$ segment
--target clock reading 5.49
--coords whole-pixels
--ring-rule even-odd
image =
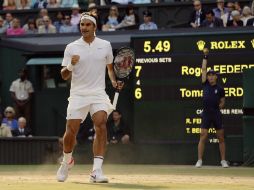
[[[159,52],[169,52],[171,47],[170,42],[169,40],[162,40],[158,41],[155,43],[151,41],[147,40],[148,41],[144,41],[144,52],[148,53]]]

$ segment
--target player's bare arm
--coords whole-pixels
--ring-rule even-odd
[[[222,97],[220,100],[219,107],[220,109],[224,108],[225,104],[225,97]]]
[[[72,69],[70,68],[73,68],[78,62],[80,58],[79,55],[73,55],[71,59],[71,61],[70,66],[64,67],[61,69],[61,75],[63,80],[67,80],[71,78]]]
[[[201,67],[202,71],[202,83],[204,83],[206,81],[207,77],[207,59],[209,51],[207,48],[204,48],[203,53],[204,53],[204,57],[202,61],[202,69]]]
[[[119,89],[117,90],[121,90],[123,88],[124,84],[124,83],[120,81],[116,81],[115,73],[114,72],[113,68],[113,64],[109,64],[107,65],[108,73],[109,77],[111,81],[113,87]]]

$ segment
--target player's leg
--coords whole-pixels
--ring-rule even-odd
[[[73,101],[73,99],[69,101],[69,104],[67,110],[67,118],[66,116],[67,121],[66,126],[66,130],[63,139],[63,159],[60,167],[57,172],[57,180],[61,182],[65,181],[66,180],[68,176],[68,172],[70,169],[74,164],[74,160],[72,156],[73,151],[76,143],[76,136],[79,130],[81,121],[84,121],[88,113],[90,106],[87,106],[80,108],[77,109],[78,102],[74,99]]]
[[[107,128],[106,126],[107,118],[111,110],[111,106],[108,104],[99,103],[101,104],[92,104],[90,108],[90,113],[92,117],[92,119],[94,123],[95,133],[95,137],[94,141],[93,146],[94,159],[93,170],[90,176],[90,182],[99,182],[103,183],[108,182],[108,179],[104,176],[102,171],[102,167],[104,156],[106,150],[107,136]]]
[[[67,120],[66,129],[65,133],[63,137],[63,150],[64,154],[69,156],[66,156],[66,160],[65,160],[65,156],[63,161],[69,162],[71,158],[68,157],[72,155],[69,154],[72,153],[75,145],[76,143],[76,136],[80,127],[81,119],[69,119],[71,120]]]
[[[94,123],[95,133],[95,138],[93,144],[93,149],[94,159],[93,170],[91,174],[90,182],[108,182],[108,179],[103,175],[102,170],[102,166],[104,158],[105,150],[106,150],[107,134],[106,121],[107,123],[107,113],[104,111],[97,111],[97,112],[93,114],[92,118]]]
[[[98,156],[99,156],[103,157],[105,153],[106,144],[107,138],[107,130],[106,126],[107,118],[107,113],[104,111],[99,111],[95,113],[92,118],[94,123],[95,131],[95,138],[93,146],[93,152],[95,157]]]
[[[60,182],[64,182],[68,177],[68,172],[74,164],[74,160],[72,156],[72,154],[74,147],[76,143],[76,136],[78,132],[81,120],[82,119],[69,119],[71,120],[67,120],[66,126],[66,130],[63,139],[63,159],[61,163],[61,165],[57,172],[57,180]]]

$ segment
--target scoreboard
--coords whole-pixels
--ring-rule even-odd
[[[243,69],[254,68],[254,33],[251,31],[237,31],[225,32],[216,32],[176,33],[159,35],[136,35],[131,38],[131,43],[136,55],[136,62],[134,74],[134,134],[136,142],[175,142],[198,141],[199,137],[201,123],[202,103],[201,66],[203,55],[202,49],[209,48],[210,52],[208,62],[208,69],[211,68],[220,73],[218,79],[218,83],[224,87],[226,95],[226,103],[225,108],[221,110],[223,117],[223,123],[226,136],[242,136],[242,117],[243,113],[242,108],[243,99],[242,76]],[[216,143],[219,141],[215,137],[215,128],[210,128],[209,143]]]

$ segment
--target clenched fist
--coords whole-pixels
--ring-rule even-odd
[[[80,58],[80,56],[78,55],[73,55],[71,61],[72,66],[73,65],[77,64]]]
[[[118,90],[120,91],[123,87],[124,86],[124,82],[120,81],[112,81],[112,86]]]

